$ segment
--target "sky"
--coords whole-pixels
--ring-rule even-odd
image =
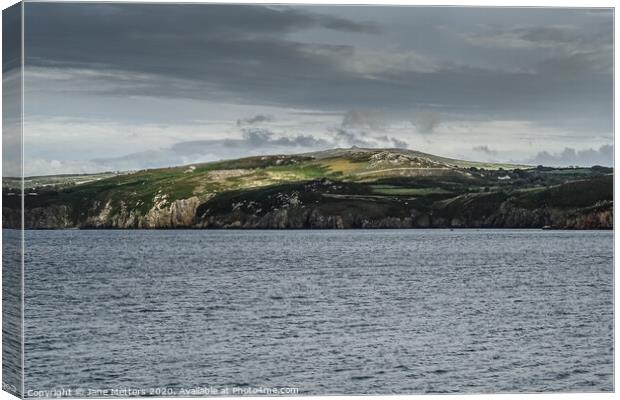
[[[407,148],[444,156],[480,161],[517,162],[551,165],[613,164],[613,11],[607,9],[359,6],[300,6],[90,3],[32,3],[25,3],[24,132],[25,175],[128,170],[177,165],[263,154],[301,153],[336,147],[390,147]]]

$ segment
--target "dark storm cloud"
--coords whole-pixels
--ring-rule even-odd
[[[34,65],[83,65],[102,68],[111,67],[130,71],[151,72],[190,78],[207,73],[221,63],[227,65],[232,61],[242,63],[274,56],[285,56],[296,51],[294,42],[289,44],[279,38],[288,32],[318,27],[340,31],[375,34],[378,30],[373,24],[354,21],[295,9],[245,5],[139,4],[52,4],[38,3],[28,5],[25,39],[29,51],[27,62]]]
[[[584,51],[548,58],[535,65],[537,72],[543,74],[551,76],[568,78],[573,77],[577,77],[591,72],[596,73],[600,72],[607,73],[612,73],[613,61],[611,52],[603,53],[596,51]]]
[[[26,3],[26,91],[36,92],[29,97],[28,114],[40,117],[89,117],[88,111],[104,120],[167,124],[179,143],[163,149],[98,160],[121,169],[180,164],[200,159],[231,158],[261,153],[298,152],[338,146],[407,147],[406,135],[434,134],[470,149],[465,125],[482,121],[527,121],[531,132],[499,131],[495,134],[515,146],[521,135],[537,136],[551,144],[544,148],[589,147],[588,137],[611,135],[612,127],[612,12],[593,10],[400,7],[348,7],[90,3]],[[178,134],[174,128],[190,120],[213,122],[226,121],[242,135],[235,139],[213,139],[223,137],[219,127],[205,127],[204,136]],[[292,130],[285,135],[278,132],[268,112],[278,115],[278,122]],[[400,122],[413,120],[409,131],[395,132]],[[570,153],[538,155],[561,160],[571,157]],[[549,131],[560,136],[555,144],[546,135]],[[240,113],[226,110],[229,105],[244,108]],[[574,141],[565,141],[571,134],[585,137]],[[321,137],[311,135],[325,128]],[[273,112],[269,105],[285,109]],[[202,115],[204,102],[210,109]]]
[[[364,52],[361,46],[352,43],[338,44],[294,39],[288,35],[312,28],[355,35],[358,44],[384,36],[391,22],[387,17],[374,19],[376,23],[365,22],[365,17],[343,18],[312,11],[312,7],[290,7],[190,5],[28,3],[26,32],[27,64],[31,66],[117,71],[118,79],[128,73],[156,76],[138,85],[125,84],[127,78],[106,91],[109,96],[141,95],[170,98],[177,97],[228,101],[243,104],[260,104],[321,110],[372,109],[379,106],[406,119],[411,110],[428,103],[440,104],[448,112],[486,113],[508,118],[523,118],[557,121],[557,115],[578,111],[588,116],[597,129],[610,129],[611,77],[606,64],[612,53],[601,49],[611,45],[611,35],[604,29],[596,29],[596,41],[582,39],[579,32],[545,28],[498,31],[487,51],[506,51],[515,40],[525,47],[547,46],[543,50],[553,56],[533,58],[531,63],[516,71],[502,66],[476,67],[467,62],[450,59],[454,45],[479,47],[480,35],[470,35],[468,43],[454,35],[451,43],[429,36],[422,43],[431,48],[436,39],[439,62],[414,52]],[[464,15],[462,26],[476,26],[473,15],[482,20],[509,15],[511,11],[478,10],[474,15],[463,10],[445,9],[442,15]],[[426,26],[437,18],[424,17],[441,12],[431,8],[403,8],[390,18],[405,14]],[[347,15],[365,14],[366,9],[351,7]],[[592,55],[582,49],[590,43],[597,43]],[[569,13],[571,23],[585,17]],[[547,13],[548,21],[558,19]],[[390,9],[372,8],[386,13]]]
[[[105,94],[114,95],[142,95],[173,98],[178,97],[270,104],[291,104],[301,92],[291,96],[291,89],[309,89],[318,82],[317,94],[347,74],[340,70],[334,55],[317,53],[317,48],[341,48],[337,46],[318,46],[284,39],[287,33],[301,31],[308,28],[321,28],[364,35],[374,35],[380,30],[372,23],[350,21],[345,19],[304,10],[284,7],[164,4],[55,4],[33,3],[28,5],[28,22],[26,29],[27,65],[60,68],[82,68],[104,71],[117,71],[118,78],[111,76],[106,78],[117,83]],[[137,85],[123,85],[118,81],[127,74],[150,74],[156,78]]]
[[[612,68],[612,44],[613,28],[611,24],[601,24],[594,28],[583,29],[583,27],[570,24],[542,26],[528,26],[509,29],[491,26],[485,26],[478,32],[464,35],[467,42],[474,45],[519,53],[525,51],[541,52],[544,56],[532,65],[530,71],[546,76],[570,75],[575,76],[582,74],[595,73],[611,74]]]
[[[22,21],[22,3],[18,3],[4,10],[2,16],[3,25],[2,46],[2,59],[3,64],[2,68],[5,73],[12,69],[21,67],[21,39]]]
[[[115,47],[121,51],[132,46],[131,41],[147,39],[147,33],[153,40],[177,38],[199,41],[207,36],[214,37],[232,36],[237,37],[245,37],[258,34],[279,35],[296,30],[320,27],[335,30],[358,33],[379,33],[379,28],[372,22],[358,22],[323,14],[280,6],[276,7],[245,5],[169,4],[80,4],[40,3],[27,5],[28,21],[44,23],[30,25],[27,34],[32,40],[37,35],[45,35],[52,42],[56,39],[71,40],[75,45],[85,41],[81,34],[85,34],[86,38],[95,40],[92,45],[107,44],[109,48]],[[116,38],[124,39],[118,43],[109,43]],[[145,53],[152,50],[145,48]]]

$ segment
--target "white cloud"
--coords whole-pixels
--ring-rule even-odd
[[[368,48],[344,46],[305,46],[303,51],[312,56],[319,56],[328,57],[338,62],[343,71],[363,75],[369,77],[389,73],[413,72],[426,73],[438,72],[441,68],[438,62],[429,57],[413,51],[397,51],[379,50]]]
[[[272,108],[255,112],[246,110],[235,118],[215,122],[209,119],[181,124],[147,124],[112,122],[104,120],[65,118],[28,118],[25,128],[26,175],[93,172],[98,171],[136,169],[201,162],[252,155],[278,153],[299,153],[333,147],[363,146],[368,147],[405,147],[443,156],[483,161],[497,161],[532,160],[539,152],[558,153],[566,147],[577,149],[598,148],[609,143],[610,133],[589,132],[581,135],[523,120],[465,120],[456,115],[442,114],[441,124],[433,124],[433,135],[420,135],[410,121],[391,119],[381,113],[381,130],[369,129],[376,119],[353,118],[347,113],[318,113],[311,110],[292,110]],[[265,126],[237,126],[236,120],[253,115],[272,115],[273,119]],[[480,149],[493,149],[486,152]]]
[[[565,24],[541,26],[522,26],[500,29],[486,25],[479,26],[483,30],[480,32],[461,33],[461,37],[468,43],[476,46],[507,49],[537,49],[560,48],[564,50],[573,50],[578,46],[582,44],[583,40],[574,34],[577,30],[576,26]]]
[[[570,165],[577,166],[592,166],[594,165],[613,166],[613,146],[608,144],[602,146],[598,149],[588,148],[577,150],[573,148],[566,147],[560,152],[555,152],[551,153],[547,151],[541,152],[527,162],[531,164],[538,164],[552,166],[566,166]]]

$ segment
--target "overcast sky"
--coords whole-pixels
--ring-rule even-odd
[[[513,161],[560,165],[612,163],[612,48],[613,11],[589,9],[327,6],[296,6],[32,3],[25,4],[25,144],[26,174],[74,173],[167,166],[259,154],[296,153],[335,147],[403,147],[445,156],[484,161]]]

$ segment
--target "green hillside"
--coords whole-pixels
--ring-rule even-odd
[[[214,227],[313,227],[314,222],[308,222],[308,213],[339,221],[342,227],[372,227],[376,224],[411,224],[413,228],[417,217],[424,226],[494,226],[500,223],[488,218],[502,209],[537,210],[552,216],[552,210],[574,213],[594,207],[612,210],[612,170],[604,167],[556,169],[503,164],[491,164],[450,159],[414,151],[398,149],[367,149],[351,148],[295,155],[270,155],[117,174],[41,177],[27,178],[25,188],[26,225],[30,227],[119,227],[123,228]],[[4,180],[3,191],[5,226],[12,226],[21,201],[16,182]],[[527,222],[528,227],[554,222],[541,214],[540,218]],[[284,209],[291,224],[270,221]]]

